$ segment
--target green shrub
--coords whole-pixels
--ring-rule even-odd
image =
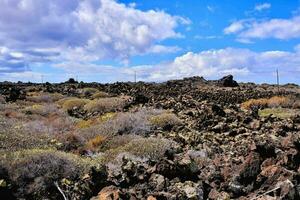
[[[99,91],[98,89],[94,88],[83,88],[80,92],[83,97],[90,97]]]
[[[61,94],[57,93],[39,93],[33,92],[35,93],[29,93],[27,97],[25,98],[29,101],[37,103],[48,103],[57,101],[65,97]]]
[[[165,129],[169,129],[175,126],[181,125],[182,123],[182,122],[175,114],[171,113],[168,113],[167,112],[151,117],[150,120],[151,124],[157,127],[159,127]]]
[[[89,100],[85,99],[75,98],[71,98],[67,99],[63,102],[62,107],[65,111],[67,111],[71,110],[75,108],[82,109],[85,105],[89,103]]]
[[[143,158],[147,158],[153,160],[157,160],[163,157],[165,153],[168,149],[174,148],[176,145],[176,143],[172,141],[167,139],[157,138],[138,138],[132,140],[123,146],[117,147],[119,148],[109,150],[105,152],[106,158],[105,156],[104,162],[110,161],[111,160],[116,157],[120,154],[126,152],[133,155]]]
[[[300,111],[296,111],[292,109],[280,108],[265,108],[267,109],[259,110],[259,113],[258,113],[260,117],[269,117],[267,116],[272,115],[274,116],[282,119],[286,119],[296,115],[299,114],[300,114]]]
[[[45,105],[34,104],[34,105],[26,107],[23,111],[27,114],[34,114],[43,116],[47,116],[51,114],[58,114],[59,112],[58,108],[53,104],[49,104]]]
[[[108,137],[102,144],[98,146],[98,150],[102,152],[104,152],[110,150],[119,148],[124,146],[133,140],[142,138],[141,136],[135,135],[120,135],[116,136]]]
[[[23,123],[18,121],[14,119],[10,119],[6,118],[0,116],[0,149],[5,150],[13,151],[22,149],[39,148],[44,148],[48,146],[51,139],[48,134],[43,134],[37,133],[33,130],[31,125],[29,129],[28,129],[23,126]]]
[[[100,91],[98,92],[97,92],[92,95],[92,99],[96,99],[109,97],[111,96],[107,93]]]
[[[96,125],[83,129],[78,130],[79,134],[84,137],[88,139],[94,138],[95,137],[99,134],[106,135],[106,136],[128,134],[146,135],[150,132],[151,128],[151,125],[148,119],[155,111],[143,109],[136,112],[119,113],[115,116],[106,121],[103,122],[98,125]]]
[[[55,187],[54,183],[65,178],[68,180],[75,180],[88,171],[91,166],[91,161],[85,160],[75,155],[53,150],[29,150],[27,151],[23,151],[5,154],[1,156],[1,165],[7,169],[10,180],[16,189],[17,196],[31,199],[43,199],[47,197],[53,199],[58,198],[59,192]]]
[[[109,98],[106,98],[96,99],[89,102],[84,106],[84,110],[85,110],[90,113],[97,112],[101,113],[102,114],[108,112],[113,112],[122,110],[128,101],[128,99],[127,98],[117,97],[113,97]]]

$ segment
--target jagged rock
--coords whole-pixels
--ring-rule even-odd
[[[237,178],[237,181],[246,186],[247,185],[248,185],[255,181],[257,176],[260,172],[260,166],[262,162],[261,157],[256,153],[253,152],[249,154],[245,161],[242,165],[238,172],[239,174]]]
[[[150,167],[147,159],[142,159],[129,154],[123,153],[125,154],[120,154],[117,159],[114,163],[109,163],[107,166],[108,176],[108,180],[114,183],[115,185],[120,186],[127,186],[127,187],[137,182],[137,181],[141,181],[146,180],[146,179],[149,175],[146,170],[150,169]]]
[[[181,198],[183,198],[191,200],[203,200],[203,191],[201,185],[190,181],[187,181],[183,183],[177,183],[173,186],[175,191],[177,191],[177,194],[181,194],[182,195]]]
[[[212,109],[213,112],[217,115],[222,116],[220,117],[225,117],[226,114],[223,109],[219,106],[215,104],[213,104]]]
[[[218,192],[218,191],[214,189],[210,191],[209,195],[209,199],[214,200],[230,200],[230,195],[228,193],[224,192]]]
[[[110,146],[110,136],[91,153],[87,155],[84,145],[89,142],[90,138],[84,138],[81,144],[70,139],[71,147],[58,150],[78,152],[101,160],[110,151],[115,158],[104,164],[103,176],[96,176],[75,182],[73,186],[61,186],[70,199],[87,199],[96,194],[102,189],[98,196],[94,198],[111,199],[146,199],[150,200],[161,199],[233,199],[249,199],[277,187],[276,194],[286,199],[297,199],[300,195],[299,179],[300,165],[300,142],[299,138],[300,124],[300,116],[287,119],[281,119],[274,117],[261,118],[258,114],[258,108],[248,111],[241,109],[241,103],[248,99],[270,97],[276,94],[273,86],[260,86],[252,84],[240,84],[240,88],[234,88],[235,82],[231,76],[222,79],[219,83],[214,81],[206,81],[198,77],[169,81],[165,83],[125,83],[103,84],[94,83],[37,85],[29,85],[34,88],[27,89],[28,85],[22,83],[15,85],[11,83],[6,83],[1,87],[0,94],[4,97],[10,97],[10,89],[15,87],[20,93],[24,91],[37,92],[57,92],[69,97],[80,97],[79,90],[88,87],[96,88],[113,96],[127,95],[133,97],[123,112],[135,112],[141,107],[163,109],[168,109],[182,120],[182,125],[171,129],[164,129],[156,127],[151,127],[148,135],[131,136],[134,137],[160,137],[174,140],[179,149],[169,149],[160,158],[152,160],[146,156],[137,157],[129,153],[114,154],[128,142],[125,132],[120,132],[126,139],[107,151],[105,145]],[[0,117],[5,117],[13,122],[23,117],[23,110],[19,113],[10,108],[10,103],[2,104],[3,113]],[[75,119],[75,124],[79,120],[93,120],[102,113],[86,113],[75,107],[68,114],[79,119]],[[12,188],[10,193],[15,192],[9,176],[0,178]],[[98,134],[102,134],[102,129],[98,130],[97,125],[91,127]],[[292,183],[278,187],[278,184],[288,180]],[[22,109],[28,102],[23,102],[18,106]],[[293,95],[289,91],[283,94]],[[11,99],[20,99],[18,96]],[[55,187],[56,194],[60,195]],[[271,197],[265,194],[266,199]],[[30,117],[35,118],[35,114]],[[65,142],[66,147],[69,142]]]
[[[158,174],[152,174],[149,180],[149,183],[151,187],[155,188],[156,189],[154,190],[161,191],[166,187],[166,181],[164,177],[162,175]]]
[[[9,89],[9,94],[6,99],[7,102],[14,102],[18,100],[22,100],[26,98],[26,93],[22,90],[18,88],[14,87],[13,87]]]
[[[218,81],[218,84],[225,87],[237,87],[239,86],[237,82],[233,80],[233,76],[231,75],[227,75],[229,76],[226,76],[222,78]]]
[[[120,194],[121,192],[117,187],[113,186],[110,186],[103,188],[99,193],[97,197],[90,199],[93,200],[119,200],[120,198]]]
[[[145,104],[149,102],[149,98],[143,94],[141,93],[138,94],[134,96],[133,104]]]

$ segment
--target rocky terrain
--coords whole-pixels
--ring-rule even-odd
[[[210,199],[215,200],[244,199],[261,200],[300,199],[300,87],[292,84],[278,86],[265,84],[259,85],[251,83],[236,83],[230,75],[216,81],[208,81],[200,77],[194,77],[160,83],[121,83],[105,84],[76,82],[73,78],[64,83],[56,84],[11,83],[7,82],[0,83],[0,193],[1,199],[91,199],[95,200],[138,199],[156,200],[165,199]]]

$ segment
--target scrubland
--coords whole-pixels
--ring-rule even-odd
[[[293,199],[300,198],[299,172],[300,168],[300,101],[299,86],[288,87],[282,86],[279,94],[276,86],[268,85],[242,84],[224,85],[219,81],[206,81],[201,78],[194,77],[186,79],[157,84],[137,83],[95,84],[74,83],[50,84],[1,84],[0,107],[0,195],[5,199],[161,199]]]

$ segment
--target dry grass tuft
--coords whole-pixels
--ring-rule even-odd
[[[87,120],[83,120],[79,121],[76,125],[76,127],[81,129],[86,128],[90,128],[88,127],[94,126],[101,123],[105,122],[112,119],[118,114],[114,113],[110,113],[112,112],[108,113],[107,113],[95,118],[89,119]]]
[[[273,96],[275,97],[270,97],[272,98],[268,99],[268,107],[272,108],[281,107],[287,107],[291,105],[291,99],[287,97],[279,96]]]
[[[108,137],[106,137],[102,135],[98,135],[92,139],[88,141],[85,147],[85,149],[91,151],[95,151],[100,145],[104,143],[107,138]]]
[[[182,123],[182,122],[175,114],[166,112],[152,117],[150,119],[151,124],[157,127],[163,128],[164,129],[168,129],[178,125],[181,125]]]
[[[83,88],[80,92],[81,96],[89,98],[87,97],[90,97],[99,91],[98,89],[94,88]]]
[[[30,92],[29,94],[28,92],[26,99],[29,101],[37,103],[48,103],[57,101],[65,97],[62,94],[58,93],[44,93]]]
[[[35,196],[35,199],[43,199],[50,196],[53,197],[59,193],[53,187],[55,181],[59,181],[65,178],[69,180],[74,180],[81,176],[90,169],[92,161],[82,158],[73,154],[52,150],[47,150],[31,149],[33,150],[19,151],[11,153],[2,154],[0,163],[7,171],[12,184],[18,188],[17,192],[19,197],[25,197],[31,199]]]
[[[3,150],[14,151],[22,149],[39,148],[44,148],[48,146],[49,144],[50,139],[49,135],[41,133],[38,133],[33,130],[32,125],[28,130],[24,125],[24,124],[16,119],[12,118],[8,118],[0,116],[0,149]]]
[[[128,98],[126,97],[113,97],[109,98],[106,98],[96,99],[89,102],[84,106],[84,110],[85,110],[90,113],[98,112],[100,113],[113,112],[122,110],[126,105],[128,102]]]
[[[284,119],[290,118],[297,115],[298,114],[300,114],[300,112],[298,111],[292,110],[294,109],[280,108],[265,108],[267,109],[260,110],[258,113],[260,117],[267,117],[271,115],[272,115],[279,118]]]
[[[269,108],[280,107],[286,107],[290,105],[291,104],[291,100],[287,97],[275,96],[268,99],[266,98],[256,99],[251,99],[241,104],[241,107],[244,109],[249,110],[253,108],[264,108],[271,107]]]
[[[89,100],[87,99],[73,98],[69,98],[62,102],[64,103],[60,102],[58,103],[62,103],[62,106],[63,110],[68,111],[74,109],[74,108],[81,109],[87,104],[89,103]]]
[[[23,111],[27,114],[34,114],[43,116],[47,116],[51,114],[55,114],[59,113],[59,111],[57,107],[55,106],[57,105],[51,104],[43,105],[37,104],[33,104],[35,105],[29,106],[23,109]]]
[[[132,140],[128,143],[115,149],[112,149],[105,152],[106,156],[107,157],[105,162],[110,161],[117,157],[120,154],[126,152],[139,157],[143,158],[147,158],[153,160],[158,160],[164,156],[165,152],[169,149],[173,148],[176,144],[176,143],[172,141],[167,139],[157,138],[138,138]]]
[[[92,96],[92,99],[106,98],[111,96],[107,93],[100,91],[96,93],[95,92]]]

